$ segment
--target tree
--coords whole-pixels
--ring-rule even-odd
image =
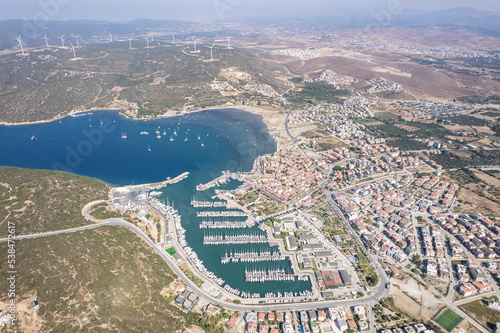
[[[375,276],[367,276],[366,279],[367,283],[371,286],[375,286],[378,282],[378,276],[374,275]]]

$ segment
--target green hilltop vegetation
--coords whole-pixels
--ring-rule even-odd
[[[115,99],[136,104],[141,116],[161,114],[167,109],[182,109],[185,104],[199,109],[229,103],[239,104],[263,101],[267,103],[274,102],[263,95],[250,91],[234,96],[224,96],[217,91],[210,88],[209,84],[219,77],[219,70],[233,67],[238,71],[248,73],[251,78],[231,83],[237,90],[248,84],[267,84],[280,94],[290,87],[288,82],[278,76],[285,74],[285,69],[277,63],[261,59],[250,51],[235,49],[229,50],[216,45],[213,50],[215,61],[206,61],[210,56],[210,51],[205,45],[198,45],[200,53],[191,53],[192,46],[158,46],[145,48],[145,41],[132,42],[135,49],[129,50],[128,41],[82,47],[76,49],[76,54],[81,60],[72,60],[73,56],[69,49],[53,48],[36,50],[23,57],[13,53],[0,56],[0,106],[2,110],[0,121],[13,122],[45,120],[64,115],[73,110],[80,110],[109,107]]]
[[[44,232],[65,229],[85,225],[91,223],[82,216],[81,210],[85,204],[95,200],[108,199],[108,186],[97,180],[64,172],[45,170],[33,170],[5,167],[0,167],[0,222],[0,237],[5,237],[7,233],[7,222],[13,222],[16,226],[16,231],[18,235]]]

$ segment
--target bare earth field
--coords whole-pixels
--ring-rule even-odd
[[[437,309],[442,305],[429,290],[427,290],[413,279],[409,278],[405,282],[398,280],[393,280],[390,291],[390,294],[394,296],[394,305],[401,311],[409,314],[415,318],[420,318],[430,320]],[[417,300],[420,304],[414,301]]]
[[[487,215],[492,214],[497,216],[500,211],[500,204],[485,197],[478,195],[476,192],[480,191],[479,185],[473,184],[467,184],[460,189],[458,197],[464,200],[467,204],[462,207],[459,211],[466,214],[481,213]],[[471,206],[471,204],[475,206]]]
[[[295,71],[303,75],[321,69],[329,69],[342,75],[346,75],[366,80],[379,77],[399,84],[413,93],[423,98],[436,99],[447,99],[455,96],[468,95],[473,95],[476,91],[461,86],[455,79],[444,73],[438,72],[424,66],[412,63],[401,63],[395,64],[379,58],[373,58],[366,61],[341,57],[332,56],[302,61],[294,61],[287,64]],[[411,77],[392,74],[373,70],[384,66],[395,67],[399,70],[410,74]]]

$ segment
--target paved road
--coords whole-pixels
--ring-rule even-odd
[[[94,203],[88,205],[84,208],[83,213],[86,218],[95,223],[90,225],[74,228],[37,234],[17,236],[16,240],[44,237],[60,234],[76,232],[106,226],[117,226],[124,227],[130,230],[140,237],[154,249],[187,286],[190,289],[207,302],[223,307],[230,310],[241,311],[247,311],[251,310],[262,311],[296,311],[328,307],[345,306],[352,306],[364,303],[370,303],[385,296],[388,291],[385,287],[387,281],[384,273],[380,267],[376,267],[381,277],[380,285],[378,289],[371,295],[361,298],[349,300],[323,301],[292,303],[260,304],[256,305],[242,304],[237,304],[224,301],[215,298],[208,294],[200,288],[186,276],[182,270],[175,264],[167,253],[160,248],[140,229],[135,225],[118,218],[113,218],[102,221],[95,219],[88,214],[88,208]],[[2,238],[0,242],[6,242],[9,238]]]
[[[478,300],[492,296],[498,296],[498,294],[494,291],[489,292],[480,294],[479,294],[475,296],[469,297],[456,301],[453,302],[453,305],[457,306],[461,305]]]

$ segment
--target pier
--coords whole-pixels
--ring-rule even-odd
[[[240,211],[199,211],[201,212],[197,212],[197,217],[247,217],[247,213]]]
[[[238,251],[227,253],[221,257],[221,263],[226,264],[230,262],[253,262],[274,261],[280,261],[285,260],[285,256],[284,256],[278,251],[272,252],[268,250],[259,251],[253,250],[247,251]]]
[[[217,207],[227,207],[227,202],[221,201],[209,201],[199,200],[194,197],[193,197],[191,201],[191,205],[196,208],[203,208],[210,207],[208,208]]]
[[[242,175],[239,173],[232,173],[228,171],[223,171],[221,176],[218,177],[205,184],[199,184],[196,186],[196,190],[201,191],[203,191],[213,187],[220,186],[221,184],[225,184],[231,179],[233,179],[243,181]]]
[[[305,281],[309,279],[307,275],[296,276],[295,274],[288,272],[281,268],[256,269],[249,269],[245,268],[245,278],[246,282],[255,282],[278,281],[295,281],[296,277],[299,280],[303,280]]]
[[[224,220],[220,221],[215,220],[211,219],[213,220],[202,220],[200,223],[199,228],[202,229],[207,229],[205,228],[214,229],[229,229],[244,228],[248,227],[246,221],[232,221],[228,220],[228,221]]]
[[[200,184],[196,186],[196,190],[199,191],[203,191],[216,186],[220,186],[222,184],[226,184],[229,179],[229,173],[223,173],[222,175],[205,184]]]
[[[174,184],[179,182],[188,177],[189,176],[189,172],[185,172],[180,175],[171,179],[168,177],[165,181],[154,183],[145,184],[139,185],[133,185],[136,186],[147,186],[149,191],[150,190],[154,190],[159,189],[165,187],[170,184]]]
[[[111,191],[113,193],[116,191],[122,191],[126,190],[131,191],[137,190],[148,191],[157,190],[166,187],[170,184],[178,183],[189,176],[189,172],[185,172],[173,178],[168,177],[165,181],[150,183],[123,186],[123,187],[112,188]]]
[[[216,234],[208,235],[210,234],[205,234],[203,238],[203,245],[213,245],[232,244],[236,244],[259,243],[267,243],[267,238],[265,235],[252,233],[244,233],[240,234],[228,234],[224,235]]]

